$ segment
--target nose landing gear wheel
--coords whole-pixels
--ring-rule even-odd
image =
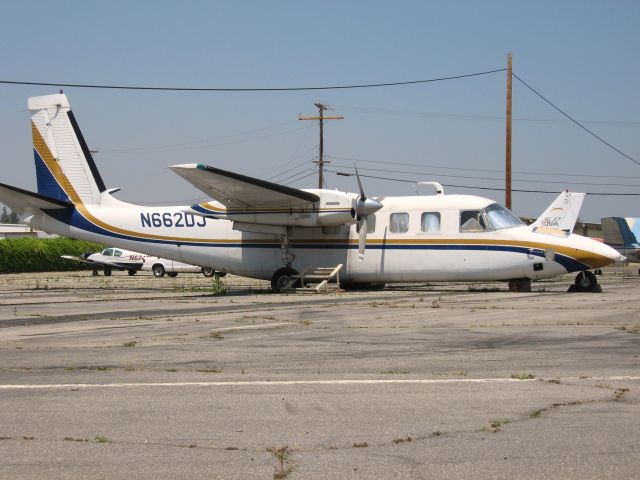
[[[601,288],[598,283],[597,278],[592,271],[583,271],[577,275],[574,283],[575,287],[575,291],[580,292],[601,292]]]

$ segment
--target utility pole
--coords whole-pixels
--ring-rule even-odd
[[[315,120],[319,121],[319,155],[318,160],[313,162],[318,164],[319,170],[319,177],[318,188],[322,190],[324,181],[323,176],[323,167],[325,163],[331,163],[329,162],[325,162],[323,158],[323,124],[324,120],[341,120],[345,118],[342,116],[324,116],[324,111],[330,108],[317,101],[314,105],[319,109],[319,115],[310,117],[299,115],[298,120]]]
[[[510,52],[507,57],[507,90],[506,113],[506,155],[505,178],[505,205],[507,209],[511,210],[512,206],[512,160],[511,156],[512,152],[512,55]]]

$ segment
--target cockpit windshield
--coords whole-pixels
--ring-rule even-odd
[[[506,208],[497,203],[493,203],[484,209],[489,229],[493,230],[497,230],[524,225],[524,223],[516,216]]]

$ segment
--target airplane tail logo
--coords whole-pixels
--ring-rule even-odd
[[[76,121],[65,94],[56,94],[29,98],[28,105],[31,115],[31,123],[37,179],[38,193],[47,197],[76,204],[100,204],[101,195],[106,189],[89,150]]]

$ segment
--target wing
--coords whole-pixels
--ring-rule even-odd
[[[32,192],[16,187],[0,183],[0,202],[9,206],[14,210],[21,214],[45,210],[73,208],[71,203],[55,199],[36,193]]]
[[[80,262],[95,265],[100,263],[92,261],[91,261],[79,256],[67,255],[61,255],[61,258]]]
[[[234,210],[261,210],[267,208],[288,208],[308,206],[320,200],[319,196],[310,192],[283,186],[278,184],[200,164],[185,164],[169,167],[175,172],[204,193],[227,207],[228,212]]]

